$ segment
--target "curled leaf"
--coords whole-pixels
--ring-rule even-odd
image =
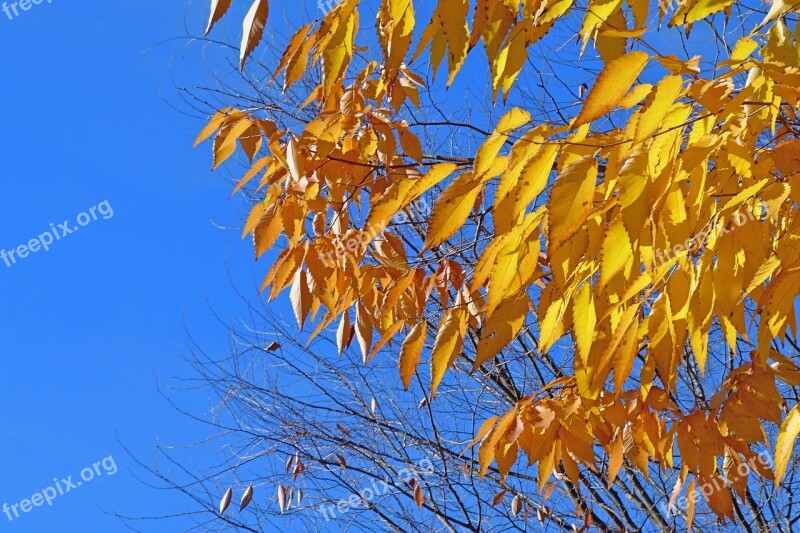
[[[229,506],[231,502],[232,498],[232,488],[229,488],[224,495],[221,500],[219,506],[219,510],[220,514],[224,514],[224,513]]]
[[[245,509],[252,501],[253,493],[254,490],[252,485],[248,486],[243,495],[240,502],[240,511]]]

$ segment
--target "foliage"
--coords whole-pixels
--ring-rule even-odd
[[[382,0],[375,13],[376,39],[359,31],[369,7],[357,0],[343,0],[321,18],[296,30],[274,69],[272,82],[282,79],[283,92],[302,91],[304,100],[280,117],[229,106],[216,112],[195,143],[213,137],[214,169],[235,153],[237,142],[251,164],[235,189],[250,188],[258,195],[243,232],[253,235],[257,259],[277,246],[262,288],[273,299],[287,288],[299,326],[314,321],[312,338],[336,324],[340,355],[355,338],[366,365],[382,350],[398,359],[399,385],[408,390],[414,376],[425,376],[431,409],[448,389],[448,374],[466,372],[506,397],[506,408],[487,420],[474,435],[480,477],[495,468],[502,481],[526,464],[535,468],[538,490],[548,495],[554,482],[592,491],[586,473],[600,474],[609,488],[637,492],[634,475],[653,485],[654,473],[676,476],[670,504],[682,493],[727,480],[703,499],[717,518],[769,528],[761,502],[752,510],[754,483],[773,480],[776,491],[792,462],[800,421],[796,299],[800,291],[800,70],[791,4],[776,2],[760,21],[737,15],[737,28],[728,28],[731,14],[749,10],[738,0],[688,0],[675,6],[636,0],[439,0],[426,24],[418,24],[418,1]],[[579,41],[579,51],[563,52],[574,87],[586,87],[573,104],[514,94],[519,80],[550,59],[536,52],[561,27]],[[481,54],[488,60],[486,129],[467,121],[444,119],[423,98],[453,88]],[[268,14],[267,0],[256,0],[244,20],[241,67],[260,42]],[[395,220],[420,199],[438,197],[423,232]],[[586,527],[603,521],[594,495],[576,501]],[[479,141],[468,156],[442,140],[467,134]],[[764,465],[736,472],[768,447],[774,450],[774,470]],[[214,0],[208,30],[226,14],[231,1]],[[599,70],[574,67],[594,51],[603,63]],[[709,58],[702,55],[705,38],[718,44]],[[624,482],[617,477],[629,468],[638,472]],[[691,531],[695,505],[683,517]],[[662,530],[664,518],[647,515]],[[739,505],[752,507],[748,520]]]

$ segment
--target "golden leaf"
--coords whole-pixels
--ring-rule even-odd
[[[608,64],[599,75],[595,84],[589,92],[582,110],[570,126],[574,128],[591,122],[614,109],[632,86],[648,62],[649,56],[645,52],[635,51],[618,58]]]
[[[399,368],[401,379],[406,392],[410,386],[410,382],[419,363],[421,353],[425,343],[427,328],[427,323],[424,321],[415,325],[403,343],[400,351]]]

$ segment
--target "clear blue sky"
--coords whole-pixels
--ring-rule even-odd
[[[43,1],[11,20],[0,10],[0,121],[0,249],[12,250],[66,220],[73,226],[79,213],[107,199],[114,217],[95,221],[9,267],[0,259],[0,353],[2,357],[0,397],[0,505],[18,503],[70,474],[76,482],[82,469],[112,455],[119,469],[114,476],[103,475],[12,521],[0,513],[0,531],[23,532],[64,531],[124,531],[122,524],[101,509],[136,515],[169,513],[186,505],[176,494],[149,490],[136,479],[117,437],[137,455],[149,462],[157,442],[184,444],[206,435],[208,430],[173,410],[157,391],[157,378],[174,384],[172,377],[192,375],[177,349],[185,343],[184,322],[205,348],[225,350],[226,333],[211,316],[207,302],[228,321],[242,309],[230,289],[229,270],[242,288],[251,289],[253,272],[251,244],[240,240],[238,231],[218,227],[240,227],[241,202],[229,200],[230,188],[223,174],[211,174],[208,146],[192,152],[191,143],[202,124],[198,117],[178,112],[190,110],[178,98],[173,84],[192,87],[210,76],[198,45],[186,47],[186,40],[161,41],[201,31],[208,11],[208,2],[116,0],[112,2]],[[207,398],[180,394],[185,407],[201,415],[211,407]],[[145,531],[177,531],[178,522],[138,524]]]

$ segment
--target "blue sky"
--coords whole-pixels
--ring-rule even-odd
[[[157,392],[157,382],[191,374],[178,349],[185,341],[184,324],[205,348],[224,350],[227,337],[209,311],[209,302],[224,320],[233,319],[241,306],[233,295],[229,272],[242,288],[252,289],[252,246],[238,237],[240,224],[241,202],[229,200],[230,188],[223,174],[211,174],[208,147],[192,151],[191,144],[202,123],[176,95],[175,85],[195,87],[208,72],[199,46],[186,46],[185,36],[187,27],[196,35],[202,30],[208,8],[207,2],[74,1],[46,0],[10,20],[0,11],[0,111],[3,125],[0,142],[0,249],[11,250],[56,226],[107,200],[114,216],[95,221],[9,267],[0,260],[0,351],[2,358],[0,397],[0,505],[17,503],[53,484],[53,478],[78,480],[81,470],[111,455],[119,468],[115,476],[103,475],[11,521],[0,513],[0,531],[35,532],[59,530],[124,531],[123,526],[101,509],[136,515],[175,511],[183,502],[175,494],[152,491],[137,481],[132,464],[117,439],[147,462],[157,442],[184,444],[206,435],[206,429],[175,411]],[[183,406],[201,415],[211,408],[207,397],[179,394]],[[175,531],[178,524],[154,522],[137,525],[144,531]]]

